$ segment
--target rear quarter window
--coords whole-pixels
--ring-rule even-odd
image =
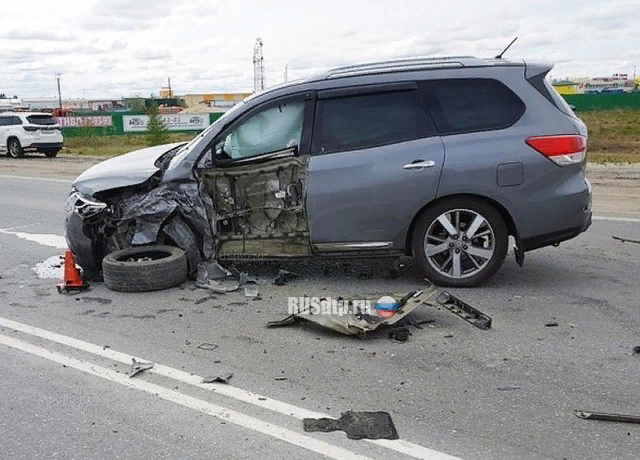
[[[525,106],[521,99],[506,86],[502,83],[493,79],[449,79],[423,81],[419,83],[427,98],[438,130],[441,135],[455,134],[503,129],[512,125],[521,117],[525,110]]]
[[[26,117],[28,122],[31,124],[38,125],[54,125],[56,124],[56,120],[51,116],[43,115],[31,115]]]

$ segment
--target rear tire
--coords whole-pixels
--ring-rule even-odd
[[[437,285],[455,287],[468,287],[480,285],[494,275],[504,262],[508,248],[508,228],[501,214],[490,204],[480,199],[471,197],[454,197],[442,201],[426,209],[418,219],[412,238],[412,247],[415,261],[427,278]]]
[[[177,247],[161,245],[150,245],[130,248],[113,252],[105,256],[102,262],[103,276],[105,284],[109,289],[122,292],[143,292],[167,289],[182,283],[187,279],[187,260],[185,251]]]
[[[24,151],[19,140],[16,138],[10,138],[7,143],[7,156],[14,158],[19,158],[24,155]]]
[[[56,157],[59,152],[59,150],[55,149],[57,150],[46,150],[43,152],[44,154],[47,158],[52,158]]]

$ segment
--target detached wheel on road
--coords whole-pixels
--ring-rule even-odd
[[[53,150],[46,150],[45,149],[44,154],[47,158],[51,158],[56,157],[59,152],[59,150],[55,149]]]
[[[24,152],[19,140],[15,138],[11,138],[7,143],[7,155],[13,158],[19,158],[23,156]]]
[[[176,247],[161,245],[152,245],[132,248],[116,251],[105,256],[102,262],[103,276],[105,284],[109,289],[122,292],[143,292],[160,290],[173,287],[187,280],[187,260],[185,251]]]
[[[415,260],[427,278],[438,285],[457,287],[467,287],[479,285],[493,276],[503,263],[508,249],[508,229],[500,213],[488,203],[477,198],[458,197],[445,200],[427,209],[419,219],[414,232],[412,244]]]

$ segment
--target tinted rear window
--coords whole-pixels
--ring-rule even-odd
[[[32,124],[39,125],[54,125],[57,123],[55,119],[51,116],[45,115],[31,115],[26,117],[28,122]]]
[[[419,84],[427,94],[436,124],[440,134],[452,134],[492,130],[505,128],[516,122],[523,115],[525,108],[524,103],[508,88],[499,81],[491,79],[451,79],[449,80],[436,80],[424,81]]]

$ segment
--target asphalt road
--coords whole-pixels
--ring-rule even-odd
[[[447,458],[445,454],[465,459],[528,458],[638,458],[640,425],[578,420],[573,410],[640,414],[640,356],[632,356],[632,348],[640,343],[640,245],[612,240],[611,235],[640,239],[640,220],[596,220],[587,233],[558,247],[528,253],[522,270],[510,257],[498,274],[487,286],[453,292],[493,318],[493,329],[482,332],[448,312],[425,308],[412,313],[416,319],[434,319],[433,323],[421,330],[410,326],[412,335],[405,344],[389,342],[386,331],[377,331],[362,339],[339,336],[308,324],[267,330],[265,322],[286,316],[287,296],[344,296],[361,293],[371,297],[421,288],[422,280],[409,264],[394,281],[382,276],[388,262],[367,261],[341,266],[329,262],[245,265],[245,269],[269,282],[281,267],[304,275],[282,287],[261,285],[262,300],[250,301],[241,292],[212,296],[187,284],[175,289],[151,294],[119,294],[96,283],[89,292],[69,296],[57,294],[54,279],[39,279],[32,270],[36,263],[62,253],[63,205],[69,186],[64,175],[28,178],[0,174],[0,366],[3,384],[0,399],[0,451],[5,458],[178,458],[355,458]],[[402,441],[349,441],[343,433],[304,433],[300,418],[325,414],[336,417],[346,410],[390,412]],[[154,369],[129,379],[131,356],[157,363]],[[202,377],[229,370],[234,373],[229,385],[200,383]],[[214,351],[198,349],[204,342],[218,345]],[[558,327],[544,327],[550,320],[558,323]]]

